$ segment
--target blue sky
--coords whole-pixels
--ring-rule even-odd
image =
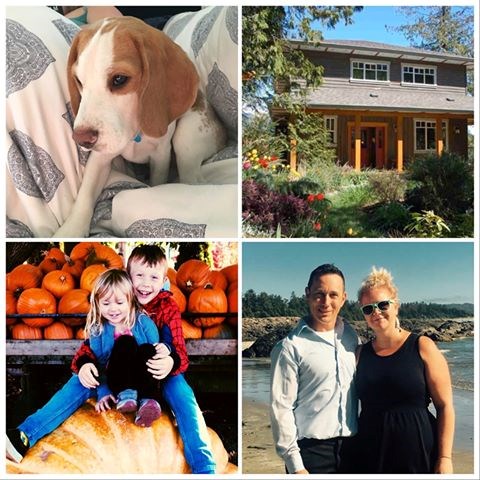
[[[341,21],[336,25],[334,29],[327,29],[315,22],[312,26],[321,30],[325,40],[341,39],[346,40],[362,40],[378,42],[410,47],[409,43],[401,33],[390,30],[392,29],[387,30],[386,26],[393,27],[409,23],[409,19],[397,8],[403,5],[401,4],[397,6],[365,6],[361,12],[355,12],[352,17],[353,23],[350,25],[344,25]],[[404,6],[415,6],[408,2],[404,2]],[[453,2],[447,1],[443,4],[448,4],[455,5]]]
[[[472,242],[334,242],[299,242],[291,240],[287,242],[260,242],[244,241],[242,249],[242,290],[254,289],[258,294],[263,291],[270,294],[276,294],[288,299],[293,291],[299,296],[303,294],[310,272],[316,267],[324,263],[333,263],[342,270],[346,278],[347,295],[350,300],[356,300],[356,293],[362,280],[370,271],[373,265],[387,268],[392,274],[399,291],[400,300],[404,302],[419,301],[442,303],[451,303],[474,302],[474,255]]]
[[[405,46],[409,46],[409,44],[402,34],[386,30],[385,25],[392,26],[397,26],[406,23],[405,17],[397,11],[396,7],[386,7],[365,6],[361,12],[355,12],[352,18],[354,22],[350,25],[345,25],[340,22],[336,25],[334,29],[322,29],[323,33],[324,39],[329,40],[335,39],[354,40],[364,40]]]

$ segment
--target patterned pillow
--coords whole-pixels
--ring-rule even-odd
[[[197,67],[200,76],[201,88],[206,94],[207,99],[228,130],[230,139],[236,141],[237,137],[238,97],[238,8],[234,7],[211,6],[195,12],[188,12],[179,14],[171,18],[165,26],[164,32],[185,50]]]

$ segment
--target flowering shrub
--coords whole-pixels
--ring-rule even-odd
[[[318,236],[326,219],[326,212],[329,207],[329,203],[322,194],[312,194],[304,198],[270,189],[266,184],[251,179],[243,181],[243,188],[242,217],[248,223],[271,233],[278,232],[284,237],[309,237]]]

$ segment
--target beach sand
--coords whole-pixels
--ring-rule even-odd
[[[243,399],[242,411],[242,455],[243,463],[242,472],[245,474],[285,474],[284,464],[281,459],[277,455],[274,448],[270,424],[269,414],[267,405],[256,401]],[[454,470],[455,474],[459,473],[474,474],[474,461],[472,451],[462,450],[454,450],[453,455]],[[457,414],[457,422],[461,421],[462,412],[460,410]]]

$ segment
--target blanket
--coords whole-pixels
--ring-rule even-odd
[[[6,12],[6,235],[10,238],[37,237],[51,237],[68,216],[81,183],[89,153],[81,151],[72,140],[73,119],[67,86],[66,67],[69,46],[78,28],[73,22],[47,7],[8,6]],[[238,104],[237,67],[237,7],[208,7],[196,12],[190,12],[171,17],[164,31],[185,50],[197,67],[201,82],[201,88],[227,129],[229,138],[227,146],[205,162],[202,168],[207,185],[184,185],[176,183],[174,174],[170,183],[153,187],[147,185],[144,171],[122,159],[116,160],[106,185],[97,202],[90,226],[90,237],[190,238],[236,237],[238,229],[238,134],[237,130]]]

